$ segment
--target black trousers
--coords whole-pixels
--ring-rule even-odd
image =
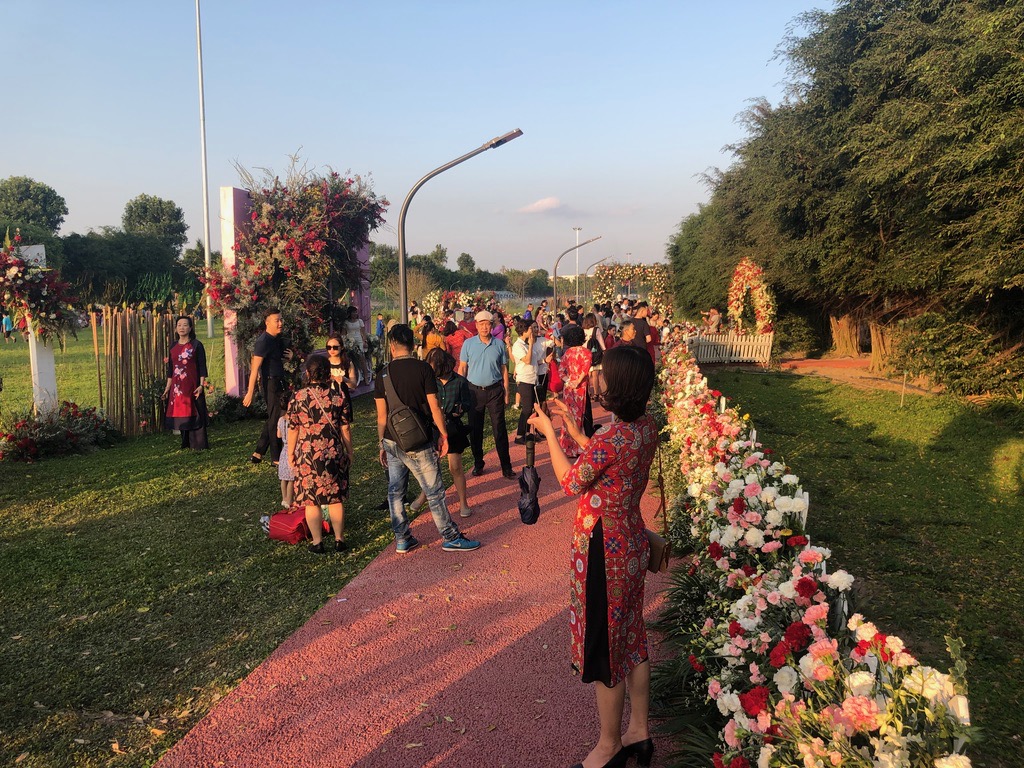
[[[527,421],[534,411],[534,402],[540,402],[539,397],[538,386],[533,384],[525,383],[517,383],[517,391],[519,395],[521,410],[517,430],[517,438],[525,438],[530,429]]]
[[[282,449],[282,441],[277,436],[277,425],[279,418],[283,415],[279,403],[279,396],[285,387],[282,379],[275,377],[267,377],[264,381],[263,392],[268,411],[268,415],[254,452],[262,456],[266,455],[269,449],[271,461],[278,463]]]
[[[474,407],[469,414],[470,442],[475,467],[480,468],[484,465],[483,442],[484,414],[485,410],[489,415],[497,451],[502,469],[511,471],[512,467],[509,453],[508,436],[505,414],[505,389],[499,384],[486,389],[470,385],[470,389],[474,399]]]

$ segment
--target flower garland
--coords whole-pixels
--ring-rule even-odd
[[[83,309],[76,298],[70,292],[69,285],[61,280],[59,271],[38,266],[22,259],[20,255],[21,232],[17,229],[13,241],[7,232],[0,255],[0,303],[7,311],[12,313],[12,320],[17,326],[23,320],[43,342],[47,342],[53,339],[59,339],[69,332],[74,335]]]
[[[669,299],[669,267],[664,264],[647,265],[643,264],[626,264],[614,263],[610,265],[600,265],[595,268],[593,280],[593,291],[594,301],[598,303],[612,303],[621,287],[628,284],[633,287],[643,286],[648,289],[647,300],[654,309],[663,313],[671,314],[671,303]]]
[[[681,491],[671,511],[671,536],[690,550],[689,575],[703,585],[699,619],[688,630],[692,617],[667,617],[681,643],[681,659],[703,682],[705,693],[724,721],[713,763],[716,768],[770,768],[786,766],[934,766],[938,768],[965,768],[971,761],[960,752],[972,736],[961,642],[946,638],[955,665],[948,675],[918,664],[899,638],[886,635],[858,614],[849,617],[847,597],[855,578],[841,569],[828,573],[829,550],[811,545],[805,527],[809,503],[797,477],[758,442],[747,417],[726,406],[719,392],[710,389],[684,343],[666,349],[660,379],[668,422],[666,428],[671,446],[679,453],[679,466],[672,485]]]
[[[745,257],[739,263],[734,271],[728,293],[727,305],[729,317],[738,329],[742,330],[742,317],[745,305],[745,297],[749,291],[755,315],[756,332],[760,334],[771,333],[776,315],[775,298],[765,282],[763,270],[751,260]]]

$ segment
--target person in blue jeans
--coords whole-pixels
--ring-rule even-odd
[[[403,501],[410,471],[423,489],[435,524],[442,539],[442,549],[449,552],[470,551],[480,547],[480,542],[467,539],[450,516],[445,499],[445,491],[437,456],[447,452],[447,430],[438,399],[436,378],[432,368],[413,354],[414,342],[412,329],[406,324],[395,324],[387,334],[392,359],[376,379],[374,395],[380,444],[379,461],[388,470],[388,504],[398,554],[407,554],[420,545],[412,534]],[[418,448],[406,451],[399,447],[388,423],[389,405],[386,378],[393,383],[396,395],[401,404],[415,412],[424,425],[434,424],[440,435],[437,446],[429,442]]]

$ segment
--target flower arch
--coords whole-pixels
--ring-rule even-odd
[[[648,289],[646,299],[652,307],[659,311],[666,312],[671,310],[669,298],[669,273],[668,266],[664,264],[614,264],[597,266],[594,273],[593,293],[594,301],[598,303],[611,303],[620,291],[622,286],[644,287]]]
[[[765,282],[762,268],[745,256],[739,263],[734,271],[728,293],[728,308],[729,318],[736,324],[737,328],[741,328],[742,320],[746,297],[749,292],[755,316],[756,332],[760,334],[772,332],[776,313],[776,306],[774,296]]]

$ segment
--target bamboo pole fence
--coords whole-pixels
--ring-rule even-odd
[[[165,381],[166,362],[174,325],[174,315],[153,313],[147,315],[139,310],[104,307],[102,316],[103,344],[103,371],[106,381],[106,416],[123,435],[131,437],[160,429],[163,421],[160,397]],[[100,376],[100,390],[104,391],[103,380],[104,376]]]

